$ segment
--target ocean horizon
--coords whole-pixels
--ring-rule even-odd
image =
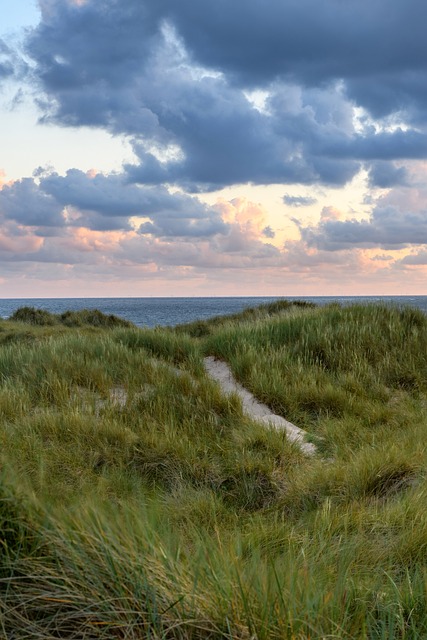
[[[7,319],[20,307],[29,306],[55,313],[62,313],[68,310],[97,309],[106,314],[114,314],[132,322],[139,327],[170,326],[205,319],[219,315],[232,314],[249,307],[279,300],[302,300],[324,305],[335,302],[345,305],[357,303],[383,303],[401,306],[413,306],[427,313],[427,296],[253,296],[173,297],[77,298],[0,298],[0,318]]]

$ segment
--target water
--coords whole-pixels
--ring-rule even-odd
[[[7,318],[18,308],[24,306],[31,306],[49,311],[53,313],[61,313],[68,310],[80,310],[85,308],[98,309],[106,314],[114,314],[129,320],[138,326],[152,327],[158,325],[167,325],[171,326],[200,319],[205,319],[218,315],[229,314],[241,311],[245,308],[281,299],[277,297],[215,297],[193,298],[84,298],[0,299],[0,317]],[[345,304],[360,302],[383,302],[400,305],[407,305],[419,308],[427,313],[427,296],[369,296],[351,297],[323,296],[321,297],[287,297],[288,300],[296,299],[310,301],[322,305],[334,302]]]

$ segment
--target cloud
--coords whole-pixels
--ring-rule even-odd
[[[65,125],[98,127],[130,139],[139,162],[126,168],[128,180],[144,185],[174,184],[189,192],[215,190],[234,183],[344,185],[360,171],[362,162],[426,157],[427,137],[418,124],[426,102],[425,82],[419,83],[426,61],[424,35],[419,26],[427,12],[421,0],[392,0],[393,12],[387,0],[378,0],[370,5],[353,0],[338,4],[333,0],[320,4],[314,0],[269,0],[268,10],[257,0],[211,3],[204,0],[184,0],[178,5],[171,0],[137,0],[73,3],[66,0],[46,4],[41,22],[27,37],[26,50],[33,62],[32,76],[43,96],[38,99],[43,111],[42,121]],[[354,106],[395,120],[375,126],[367,116],[355,123]],[[265,90],[264,107],[251,100],[251,89]],[[391,87],[399,87],[397,103]],[[377,47],[380,33],[383,47]]]
[[[334,271],[338,280],[343,269],[351,270],[355,277],[363,271],[363,258],[360,251],[345,250],[339,253],[313,247],[307,247],[305,240],[299,241],[290,241],[285,243],[285,264],[292,272],[301,273],[312,273],[314,278],[320,275],[319,270],[328,271],[332,277]]]
[[[0,169],[0,189],[4,186],[2,185],[8,184],[7,175],[4,169]]]
[[[346,120],[348,107],[333,90],[338,102],[335,106],[335,116],[326,117],[323,103],[325,91],[311,95],[311,108],[303,106],[307,98],[299,89],[295,89],[297,106],[290,102],[283,87],[268,102],[268,112],[260,112],[241,90],[232,87],[225,77],[195,77],[188,60],[184,68],[169,70],[167,60],[164,67],[157,70],[156,81],[163,76],[162,88],[155,86],[150,93],[151,78],[146,79],[146,95],[150,94],[150,109],[157,114],[163,132],[167,132],[170,140],[179,150],[179,156],[168,162],[154,155],[147,143],[134,142],[134,150],[140,161],[139,165],[126,167],[130,180],[146,184],[175,183],[190,191],[213,190],[229,185],[249,182],[260,184],[301,182],[309,184],[316,182],[343,184],[359,170],[360,164],[348,158],[322,158],[322,152],[315,149],[323,137],[341,136],[336,119]]]
[[[403,166],[396,166],[394,163],[381,161],[378,161],[371,164],[369,168],[369,185],[373,187],[386,188],[394,187],[394,186],[407,184],[408,178],[408,174],[406,168]]]
[[[421,159],[426,156],[427,142],[427,133],[414,130],[405,130],[398,128],[394,131],[373,133],[369,135],[341,136],[328,140],[320,140],[316,145],[322,145],[323,153],[333,158],[355,158],[361,160]]]
[[[267,238],[273,239],[275,236],[276,235],[274,230],[268,225],[262,230],[262,234]]]
[[[164,266],[187,267],[202,269],[227,268],[246,268],[253,269],[265,266],[278,266],[284,261],[281,251],[266,240],[274,236],[274,232],[265,224],[266,212],[261,206],[241,198],[229,202],[221,199],[213,209],[215,217],[184,218],[178,213],[175,217],[153,218],[156,222],[143,223],[138,230],[119,224],[117,230],[77,226],[76,221],[80,223],[85,219],[80,216],[70,223],[66,215],[63,228],[50,235],[46,232],[47,227],[35,228],[16,221],[4,220],[0,227],[0,256],[6,262],[17,262],[51,263],[75,265],[81,264],[102,266],[108,263],[117,267],[124,266],[152,264],[159,268]],[[112,217],[108,216],[104,220],[110,221]]]
[[[392,256],[384,254],[379,254],[381,255],[375,255],[371,257],[372,261],[377,262],[389,262],[393,261],[393,260]]]
[[[0,192],[0,214],[23,225],[43,228],[43,235],[47,233],[46,227],[76,226],[96,230],[128,230],[132,227],[130,221],[133,217],[149,219],[140,227],[140,232],[163,236],[206,236],[227,232],[227,227],[216,208],[208,207],[195,197],[180,193],[172,193],[163,186],[141,187],[127,183],[124,174],[100,174],[86,173],[76,169],[69,169],[64,177],[54,172],[39,170],[35,172],[36,178],[25,178],[10,185],[4,185]]]
[[[427,265],[427,250],[421,250],[421,251],[405,256],[400,262],[401,265],[405,265],[416,266],[420,265],[423,266]]]
[[[43,239],[34,235],[31,231],[24,229],[14,222],[9,221],[0,225],[0,255],[4,260],[6,256],[24,254],[39,250],[43,243]]]
[[[171,1],[162,3],[192,52],[206,66],[220,69],[244,86],[263,86],[279,78],[289,78],[303,85],[319,87],[335,79],[343,79],[350,97],[378,117],[404,109],[415,111],[426,106],[425,76],[427,53],[424,44],[424,25],[427,18],[427,8],[423,0],[380,0],[368,4],[355,0],[339,3],[330,0],[320,3],[315,0],[269,0],[268,5],[257,1],[235,0],[231,6],[226,0],[219,0],[213,4],[205,0],[184,0],[177,5]]]
[[[40,190],[35,181],[31,178],[24,178],[9,185],[4,185],[0,191],[0,215],[7,219],[30,226],[51,227],[60,227],[64,225],[64,220],[63,207],[50,195]]]
[[[15,72],[15,67],[16,59],[14,54],[11,48],[0,37],[0,81],[7,79],[13,76]]]
[[[322,208],[320,215],[321,221],[334,220],[336,220],[342,217],[342,215],[341,211],[340,211],[334,207],[330,206],[326,206]]]
[[[227,272],[275,271],[278,282],[282,273],[297,273],[316,282],[320,274],[347,269],[356,274],[387,267],[393,260],[371,260],[375,249],[415,248],[400,264],[422,260],[427,237],[427,204],[424,160],[427,155],[427,54],[424,31],[427,6],[422,0],[376,0],[372,2],[324,0],[236,0],[232,1],[176,0],[40,0],[42,15],[39,25],[25,33],[25,63],[8,43],[0,42],[0,83],[13,77],[29,81],[40,109],[40,125],[98,128],[131,142],[136,161],[114,174],[87,173],[71,168],[63,175],[47,169],[0,188],[0,247],[9,262],[56,263],[87,274],[92,270],[113,277],[119,267],[125,273],[156,273],[164,269],[170,274]],[[214,206],[204,204],[197,194],[241,184],[268,185],[301,185],[294,193],[309,193],[310,185],[344,186],[364,169],[369,173],[364,212],[349,219],[335,206],[322,207],[317,225],[297,221],[301,235],[299,243],[286,243],[265,209],[243,199],[221,200]],[[318,204],[313,196],[284,194],[283,203],[300,209]],[[390,190],[378,200],[377,188]]]
[[[65,176],[38,169],[35,178],[26,178],[3,186],[0,191],[0,254],[3,260],[63,264],[103,264],[106,260],[116,264],[150,264],[184,266],[203,268],[253,268],[264,265],[279,265],[282,259],[281,251],[267,241],[276,235],[267,223],[267,211],[261,206],[240,197],[231,201],[219,200],[215,206],[207,206],[195,197],[179,193],[171,193],[164,187],[141,187],[126,183],[122,174],[105,175],[71,169]]]
[[[409,245],[420,245],[427,244],[427,209],[413,210],[388,204],[386,200],[380,200],[373,210],[369,220],[339,220],[328,217],[322,217],[318,225],[305,227],[299,223],[301,236],[308,246],[328,251],[338,251],[346,249],[380,247],[385,249],[398,250]]]
[[[155,206],[159,206],[161,199],[160,190],[154,191],[150,193],[125,184],[123,176],[112,174],[107,176],[102,174],[91,175],[76,169],[69,169],[63,177],[54,172],[40,176],[40,190],[50,195],[64,206],[70,205],[80,211],[95,212],[107,217],[128,217],[134,215],[141,215],[146,213]]]
[[[307,207],[313,205],[317,203],[317,199],[307,196],[292,196],[288,194],[283,195],[283,202],[287,205],[293,207]]]

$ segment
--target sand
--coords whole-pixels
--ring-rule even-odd
[[[269,407],[261,403],[246,389],[235,380],[228,365],[222,361],[211,356],[204,359],[205,367],[210,376],[219,383],[223,392],[227,394],[233,393],[238,395],[242,402],[243,411],[253,419],[273,428],[285,431],[288,439],[292,442],[298,443],[302,451],[309,455],[313,455],[316,451],[316,447],[311,443],[305,441],[306,432],[282,417],[273,413]]]

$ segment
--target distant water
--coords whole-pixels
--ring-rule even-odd
[[[167,325],[171,326],[200,319],[206,319],[217,315],[230,314],[241,311],[248,307],[281,299],[277,297],[215,297],[193,298],[86,298],[0,299],[0,317],[7,318],[18,308],[24,306],[31,306],[49,311],[53,313],[61,313],[68,310],[97,309],[107,314],[114,314],[131,321],[138,326],[152,327],[158,325]],[[321,297],[305,297],[287,297],[288,300],[304,300],[323,305],[333,302],[337,302],[345,305],[360,302],[368,303],[384,302],[390,304],[403,305],[417,307],[427,313],[427,296],[382,296],[348,297],[327,296]]]

